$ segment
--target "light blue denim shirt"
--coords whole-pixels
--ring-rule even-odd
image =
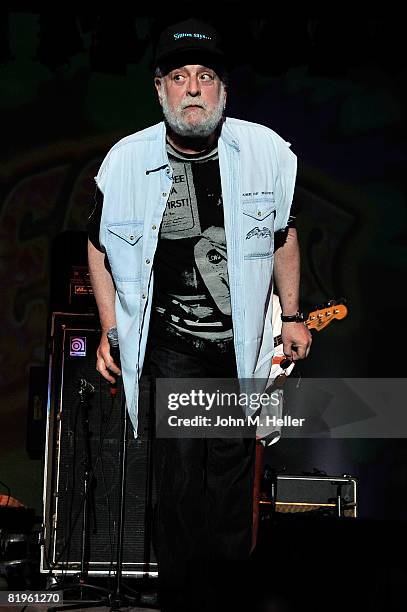
[[[293,196],[296,174],[296,158],[285,141],[273,131],[265,126],[228,117],[223,124],[218,143],[218,149],[222,191],[235,351],[239,378],[269,378],[273,353],[272,308],[274,232],[286,227]],[[100,229],[100,243],[107,253],[116,288],[116,316],[119,339],[122,372],[128,410],[137,438],[138,386],[145,355],[152,301],[154,280],[153,262],[162,218],[172,186],[172,171],[166,151],[166,129],[163,121],[153,126],[124,138],[114,145],[105,158],[95,179],[104,196],[104,201]]]

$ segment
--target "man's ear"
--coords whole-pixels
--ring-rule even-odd
[[[154,80],[154,84],[157,92],[158,98],[160,105],[162,105],[162,97],[161,93],[162,83],[162,79],[159,77],[155,77]]]

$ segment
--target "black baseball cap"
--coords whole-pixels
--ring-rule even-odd
[[[161,34],[156,47],[154,64],[166,72],[182,64],[200,64],[205,65],[221,72],[225,70],[225,56],[222,47],[220,35],[210,24],[196,19],[192,18],[167,27]]]

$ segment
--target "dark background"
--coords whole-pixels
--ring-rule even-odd
[[[301,368],[305,376],[404,377],[404,351],[406,344],[404,289],[407,254],[404,163],[406,76],[403,21],[399,15],[350,15],[337,9],[330,14],[269,12],[251,3],[253,12],[239,2],[206,4],[207,12],[194,15],[211,20],[223,33],[232,62],[227,115],[266,124],[291,143],[300,163],[296,195],[301,211],[298,218],[302,255],[302,302],[307,310],[332,297],[347,297],[349,316],[315,336],[311,357]],[[111,8],[110,12],[58,8],[44,13],[22,6],[1,14],[0,57],[0,103],[3,109],[0,217],[2,290],[0,303],[2,332],[0,348],[1,405],[0,418],[0,479],[10,487],[12,495],[41,513],[42,461],[29,458],[25,446],[29,367],[44,364],[50,303],[51,264],[58,270],[59,261],[51,261],[51,246],[62,232],[84,230],[93,195],[93,177],[110,146],[122,137],[161,120],[152,82],[152,41],[163,26],[193,15],[194,3],[183,2],[171,14],[156,16]],[[361,516],[401,518],[406,516],[407,446],[404,440],[326,440],[283,440],[267,452],[266,462],[292,473],[315,468],[334,474],[350,473],[360,477]],[[80,259],[73,242],[65,252],[65,256]]]

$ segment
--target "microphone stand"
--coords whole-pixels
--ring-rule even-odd
[[[122,593],[122,574],[123,552],[125,512],[125,494],[127,470],[127,446],[128,420],[125,395],[123,385],[121,382],[120,389],[120,401],[121,423],[120,438],[121,442],[119,452],[119,513],[117,527],[118,536],[117,541],[116,576],[116,581],[114,593],[111,597],[111,610],[116,612],[120,609],[122,605],[130,603],[128,597]],[[110,347],[110,353],[116,365],[120,367],[120,354],[117,328],[115,327],[108,331],[107,335]],[[113,396],[117,393],[117,384],[110,389]],[[141,594],[137,591],[137,598],[140,599]]]
[[[83,496],[82,509],[81,550],[81,565],[80,572],[78,576],[79,584],[74,583],[63,586],[63,592],[79,588],[79,596],[80,602],[70,604],[56,608],[52,607],[48,608],[49,612],[56,610],[69,610],[83,608],[99,607],[104,600],[97,600],[87,601],[83,600],[85,588],[91,589],[105,595],[105,601],[108,602],[109,590],[86,583],[88,576],[89,550],[89,516],[90,504],[89,497],[91,489],[93,485],[93,478],[90,441],[89,420],[89,397],[94,393],[95,389],[87,380],[81,377],[78,392],[80,399],[79,407],[81,416],[83,439],[83,463],[84,469],[82,495]],[[59,590],[59,584],[55,583],[50,590]],[[92,502],[93,512],[95,513],[94,505]]]
[[[118,498],[119,504],[119,512],[117,524],[117,532],[118,536],[117,541],[116,572],[115,589],[111,599],[111,611],[118,611],[125,602],[125,598],[122,593],[122,574],[123,552],[124,526],[125,500],[126,471],[127,463],[127,435],[128,429],[127,412],[124,392],[121,389],[120,406],[121,419],[120,436],[119,459],[119,494]]]
[[[89,539],[88,535],[89,523],[89,512],[90,506],[88,496],[90,493],[90,486],[93,485],[90,475],[92,469],[89,424],[88,398],[94,391],[94,387],[82,378],[80,381],[80,388],[79,392],[80,400],[80,410],[82,425],[84,448],[84,459],[83,496],[82,519],[81,548],[81,568],[79,578],[80,584],[83,584],[87,576],[87,572],[89,552]],[[81,588],[81,600],[82,598],[82,586]],[[94,512],[94,503],[92,506]]]

